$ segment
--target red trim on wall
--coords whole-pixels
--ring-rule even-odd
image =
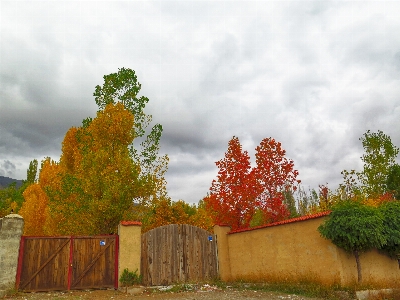
[[[221,223],[217,224],[214,224],[221,227],[231,227],[229,224]]]
[[[289,219],[277,222],[264,225],[250,228],[242,229],[240,229],[228,232],[228,234],[232,234],[242,232],[250,231],[269,227],[282,225],[292,223],[318,218],[323,217],[328,215],[332,212],[330,211],[327,211],[319,213],[316,214],[303,216],[296,218]]]
[[[142,226],[142,223],[138,221],[121,221],[120,224],[124,226],[130,226],[134,225],[138,226]]]
[[[25,237],[23,236],[21,236],[20,243],[18,259],[17,271],[16,278],[16,283],[15,285],[17,291],[19,287],[19,286],[22,269],[23,257],[25,241]]]

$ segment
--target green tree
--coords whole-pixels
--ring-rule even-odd
[[[306,192],[305,188],[300,186],[297,191],[297,198],[298,214],[302,216],[312,214],[317,212],[318,210],[318,206],[319,202],[318,195],[315,189],[310,190]]]
[[[141,84],[137,81],[137,77],[134,70],[127,68],[121,68],[118,72],[103,76],[104,82],[103,86],[96,85],[94,94],[96,103],[101,111],[110,103],[115,104],[118,102],[122,103],[126,109],[132,113],[134,117],[134,124],[133,128],[134,132],[134,139],[138,138],[142,141],[138,150],[133,144],[129,146],[131,156],[141,168],[140,171],[140,177],[149,185],[153,185],[153,192],[148,194],[144,197],[136,199],[141,205],[148,206],[154,200],[167,197],[165,176],[168,166],[169,159],[167,155],[159,156],[160,144],[160,140],[163,130],[162,125],[158,124],[154,125],[146,136],[147,128],[152,120],[152,116],[145,113],[144,109],[149,100],[146,96],[138,96],[141,89]],[[91,118],[84,120],[84,125],[90,124]]]
[[[397,259],[400,267],[400,201],[391,201],[382,204],[379,209],[383,216],[384,220],[383,234],[384,234],[387,243],[379,248],[386,254],[393,259]]]
[[[284,203],[288,209],[290,213],[289,217],[292,218],[298,217],[299,214],[298,214],[296,206],[296,200],[295,200],[293,188],[289,187],[285,188],[283,192],[282,191],[284,198],[283,204]]]
[[[26,182],[29,184],[32,184],[36,182],[37,178],[38,165],[38,161],[35,159],[30,162],[29,167],[27,171],[27,178]]]
[[[367,251],[373,248],[382,248],[386,243],[386,238],[384,234],[384,222],[382,214],[377,208],[364,205],[357,201],[343,201],[334,206],[331,213],[326,221],[320,225],[318,229],[322,237],[331,240],[333,244],[354,255],[356,261],[358,276],[358,282],[362,282],[362,277],[361,266],[359,257],[361,252]]]
[[[19,209],[21,206],[24,200],[22,195],[24,188],[25,190],[25,185],[20,186],[22,187],[17,188],[16,183],[15,181],[8,186],[4,189],[0,189],[0,218],[4,217],[12,212],[14,213],[18,213]]]
[[[398,200],[400,200],[400,165],[396,164],[395,164],[390,167],[390,168],[386,183],[388,191],[392,193],[394,197]]]
[[[340,196],[341,200],[349,200],[354,198],[355,197],[360,197],[362,194],[362,185],[360,181],[362,177],[362,173],[351,170],[352,171],[343,170],[341,173],[343,177],[343,183],[340,184],[338,189],[338,193]]]
[[[9,185],[7,188],[0,190],[0,217],[3,217],[11,212],[18,213],[24,202],[23,194],[26,189],[36,181],[38,161],[35,159],[29,163],[29,167],[27,170],[27,179],[23,181],[22,185],[18,187],[15,182]]]
[[[390,137],[381,131],[374,133],[369,130],[360,138],[365,152],[361,158],[364,163],[364,167],[362,173],[361,180],[365,193],[370,197],[375,197],[383,194],[388,191],[387,182],[391,167],[395,164],[395,160],[400,149],[393,144]]]

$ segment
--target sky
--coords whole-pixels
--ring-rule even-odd
[[[144,111],[153,116],[153,123],[162,123],[161,154],[168,154],[170,161],[166,176],[168,193],[172,199],[195,203],[206,195],[218,172],[215,162],[223,158],[231,138],[236,135],[254,163],[254,150],[263,138],[271,137],[282,143],[288,158],[293,160],[304,189],[315,188],[326,183],[334,190],[342,180],[341,170],[361,170],[363,149],[359,138],[368,130],[375,132],[381,130],[390,137],[395,145],[400,146],[400,1],[294,1],[14,1],[0,0],[0,175],[24,180],[30,160],[48,157],[59,161],[63,137],[71,126],[80,126],[83,119],[96,116],[97,107],[93,94],[96,85],[103,85],[103,75],[118,72],[119,67],[134,69],[142,86],[140,94],[151,99]]]

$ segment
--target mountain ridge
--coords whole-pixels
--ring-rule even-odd
[[[23,184],[23,180],[14,179],[9,177],[4,176],[0,176],[0,189],[4,189],[8,187],[11,183],[16,182],[16,186],[17,188],[21,186]]]

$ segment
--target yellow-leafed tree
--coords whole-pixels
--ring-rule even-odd
[[[53,164],[57,166],[57,172],[40,177],[36,189],[31,194],[27,193],[25,198],[27,202],[25,210],[27,225],[32,227],[39,225],[41,234],[51,235],[106,234],[115,233],[119,222],[123,219],[140,220],[149,210],[151,204],[166,196],[165,180],[164,175],[167,169],[168,157],[158,155],[162,126],[157,123],[145,137],[147,127],[151,121],[151,116],[145,114],[143,110],[148,101],[146,97],[137,97],[141,87],[133,70],[121,68],[119,72],[104,76],[104,86],[97,86],[94,94],[99,110],[95,118],[85,118],[81,127],[73,127],[68,130],[62,144],[62,154],[59,162]],[[39,209],[33,200],[41,191],[40,212],[44,217],[34,223],[29,220],[28,214],[32,215]],[[133,145],[136,138],[143,138],[139,147]]]
[[[35,236],[47,235],[56,233],[55,229],[50,227],[46,228],[46,223],[49,217],[48,204],[49,200],[45,190],[50,187],[54,188],[60,185],[58,174],[61,172],[61,168],[55,161],[51,161],[50,158],[47,158],[42,161],[42,165],[39,176],[38,182],[34,183],[27,187],[23,194],[25,201],[18,213],[23,217],[25,222],[24,229],[24,235],[37,235]]]
[[[131,208],[134,198],[140,195],[145,187],[140,184],[140,166],[135,163],[130,155],[128,146],[133,142],[134,136],[133,128],[134,122],[134,116],[120,103],[115,104],[109,103],[104,110],[98,112],[96,117],[86,127],[72,128],[68,131],[64,139],[60,164],[64,171],[61,177],[61,187],[49,187],[48,192],[50,199],[49,205],[52,217],[58,220],[57,225],[59,234],[105,234],[114,233],[125,212]]]

